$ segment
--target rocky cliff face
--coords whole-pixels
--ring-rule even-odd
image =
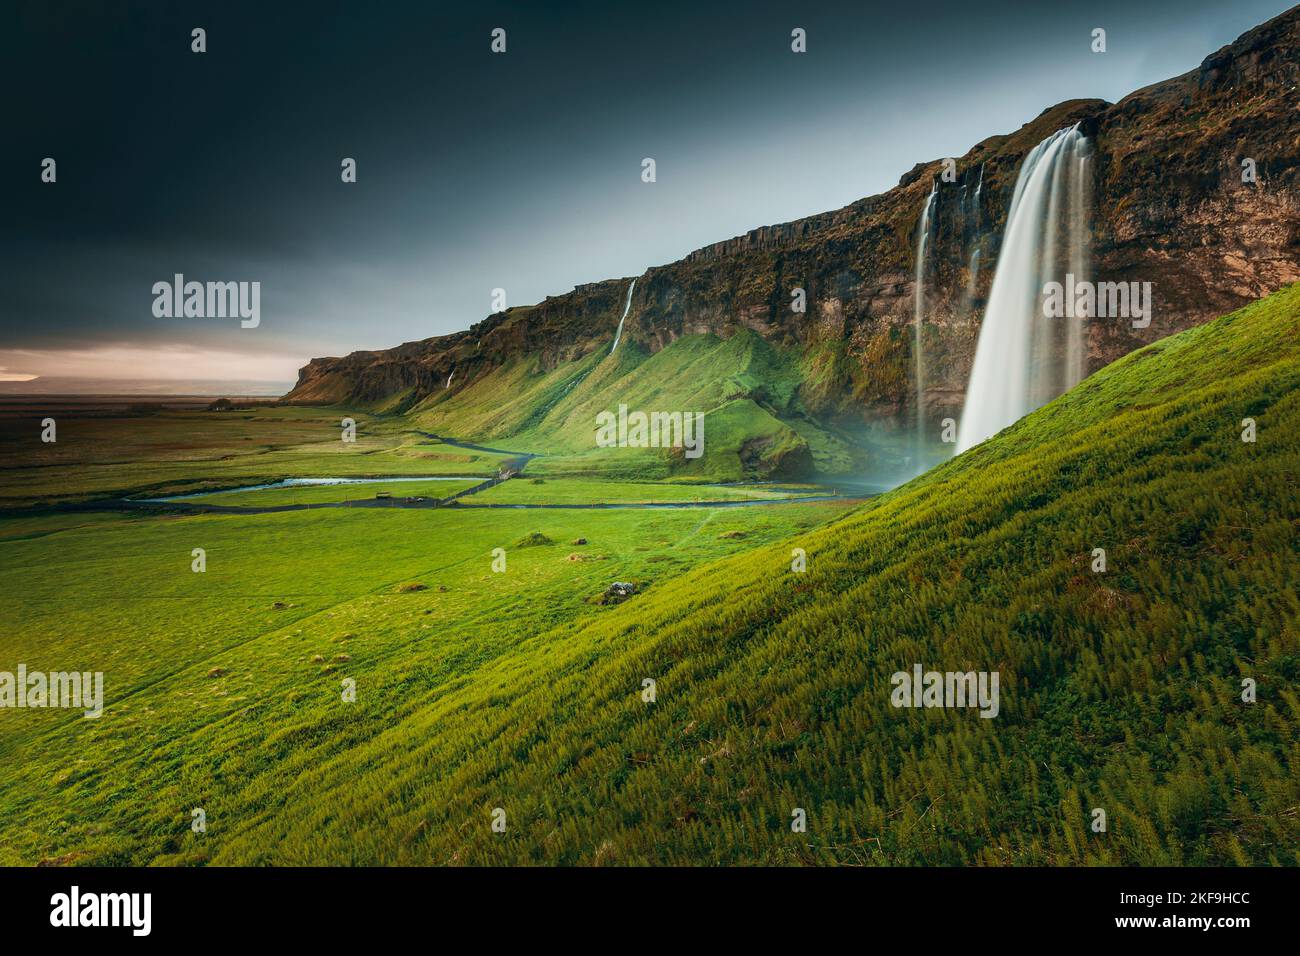
[[[726,338],[745,326],[777,345],[802,349],[812,374],[799,397],[813,414],[839,420],[904,419],[911,415],[916,226],[932,188],[938,187],[925,280],[926,413],[936,418],[960,409],[1018,169],[1027,152],[1055,130],[1079,122],[1095,146],[1092,229],[1092,278],[1101,281],[1148,281],[1153,284],[1154,316],[1149,328],[1135,330],[1127,320],[1097,319],[1087,323],[1088,372],[1145,343],[1208,320],[1300,278],[1300,8],[1295,8],[1208,57],[1197,70],[1136,92],[1115,104],[1086,99],[1058,104],[1010,135],[990,137],[956,160],[954,181],[942,180],[943,160],[916,165],[894,189],[832,212],[760,229],[698,250],[677,263],[651,268],[638,280],[623,335],[655,352],[682,335],[711,332]],[[520,355],[538,356],[546,369],[608,346],[617,324],[630,278],[589,284],[541,303],[492,316],[467,331],[344,358],[315,359],[303,368],[288,401],[385,403],[402,408],[447,385],[464,389],[489,370]],[[807,291],[807,312],[791,310],[791,293],[796,286]],[[1255,167],[1257,182],[1242,182],[1245,160]]]

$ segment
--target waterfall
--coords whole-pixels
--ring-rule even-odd
[[[974,236],[973,243],[975,247],[971,254],[968,269],[969,276],[968,287],[968,302],[973,301],[977,290],[981,253],[980,245],[982,236],[980,228],[981,218],[981,206],[980,202],[983,184],[984,164],[980,164],[978,179],[973,199],[973,225]]]
[[[633,292],[637,280],[635,277],[630,284],[626,299],[625,308],[619,321],[614,342],[611,348],[610,355],[613,354],[620,340],[626,318],[630,310],[630,306]]]
[[[1088,219],[1091,206],[1091,153],[1085,139],[1073,180],[1069,209],[1068,234],[1078,240],[1071,243],[1069,251],[1069,272],[1079,280],[1086,280],[1090,272],[1090,246],[1086,239],[1089,227]],[[1072,388],[1083,378],[1086,362],[1084,339],[1083,316],[1077,314],[1068,319],[1065,390]]]
[[[445,387],[445,388],[449,388],[454,374],[454,368],[451,373],[449,373]]]
[[[1022,163],[1014,191],[976,351],[958,435],[958,453],[982,441],[1073,386],[1082,378],[1084,359],[1082,319],[1048,319],[1042,315],[1042,295],[1045,282],[1064,280],[1067,270],[1079,281],[1087,279],[1087,243],[1091,147],[1077,125],[1054,133],[1035,147]]]
[[[921,470],[924,450],[924,414],[923,410],[925,375],[922,334],[924,317],[924,281],[926,257],[933,208],[937,197],[938,183],[936,179],[928,198],[918,225],[916,260],[914,331],[915,426],[914,446],[915,450],[915,466]]]

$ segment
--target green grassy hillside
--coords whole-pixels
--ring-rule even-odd
[[[0,758],[23,772],[0,776],[0,863],[337,863],[1300,864],[1300,572],[1300,286],[1248,308],[1130,355],[983,445],[839,519],[835,507],[801,504],[692,511],[337,510],[248,517],[22,517],[1,540],[0,586],[7,595],[0,666],[105,669],[109,707],[97,722],[54,711],[9,711],[0,725]],[[890,676],[912,668],[999,673],[1000,713],[891,707]],[[618,607],[597,603],[610,580],[634,580],[641,591]],[[187,570],[193,546],[209,548],[206,576]],[[205,808],[207,833],[189,831],[191,808]],[[508,571],[491,571],[492,547],[508,550]],[[357,702],[339,699],[343,677],[357,679]],[[1242,678],[1257,681],[1257,702],[1242,702]],[[1091,570],[1093,548],[1106,549],[1106,573]],[[1242,419],[1256,421],[1257,441],[1241,442]],[[807,572],[791,570],[792,549],[806,551]],[[791,832],[794,809],[807,812],[807,832]],[[1095,808],[1106,811],[1106,832],[1090,828]],[[505,811],[506,831],[493,832],[494,809]]]
[[[618,611],[598,601],[611,581],[629,581],[647,594],[693,566],[824,523],[848,506],[835,503],[663,511],[334,509],[263,515],[28,514],[0,521],[0,670],[103,671],[106,712],[93,720],[65,710],[0,708],[0,855],[0,864],[204,862],[277,812],[315,812],[345,795],[322,791],[294,809],[278,801],[310,766],[392,743],[391,732],[436,701],[475,683],[480,668],[557,625]],[[210,829],[201,837],[188,829],[194,807],[207,811]],[[341,701],[341,680],[356,680],[356,704]],[[207,572],[193,573],[191,551],[206,549]],[[645,494],[622,484],[602,492],[606,498]],[[572,490],[574,498],[601,498],[595,487]],[[503,571],[493,570],[496,547],[507,554]],[[689,489],[671,486],[667,497],[684,497]],[[249,495],[294,494],[279,488]],[[316,859],[345,863],[329,851]],[[522,546],[536,531],[542,544]]]
[[[695,571],[592,622],[539,635],[367,745],[314,765],[214,856],[219,862],[332,859],[400,862],[1066,864],[1300,863],[1300,734],[1297,526],[1300,461],[1300,287],[1131,355],[982,446],[825,529]],[[938,670],[998,670],[1002,711],[992,720],[968,711],[894,709],[889,675],[917,663]],[[807,574],[790,572],[791,545],[808,551]],[[792,809],[807,810],[808,833],[790,832]],[[1091,551],[1106,548],[1108,571],[1091,572]],[[1256,704],[1240,699],[1246,676],[1259,682]],[[1258,424],[1258,442],[1239,440],[1246,416]],[[505,834],[488,826],[496,806],[508,812]],[[644,678],[657,680],[657,702],[640,698]],[[1092,832],[1093,809],[1106,811],[1107,831]]]
[[[509,438],[514,447],[547,455],[532,466],[537,471],[567,474],[597,474],[620,478],[736,480],[758,477],[844,474],[864,461],[864,454],[811,418],[798,392],[808,373],[798,352],[780,350],[747,328],[725,340],[713,335],[687,335],[650,355],[631,341],[622,343],[612,357],[605,349],[544,372],[537,357],[519,359],[462,388],[436,393],[411,412],[430,431],[484,441]],[[631,410],[701,412],[705,415],[705,455],[695,461],[661,450],[595,447],[596,414],[616,410],[621,402]]]

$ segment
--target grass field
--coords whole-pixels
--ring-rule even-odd
[[[557,478],[533,479],[524,477],[494,486],[474,497],[474,503],[592,504],[601,503],[663,503],[785,499],[802,495],[815,495],[822,491],[814,486],[782,486],[778,488],[760,485],[690,485],[667,483],[614,481],[585,478]]]
[[[38,669],[103,670],[108,704],[104,717],[91,721],[56,710],[0,711],[0,750],[8,767],[23,767],[0,780],[0,862],[199,862],[264,814],[265,795],[288,788],[311,764],[379,740],[408,716],[474,679],[475,672],[554,626],[616,610],[594,603],[613,580],[627,580],[650,592],[687,567],[825,522],[844,505],[789,505],[752,514],[729,510],[576,512],[339,510],[255,516],[126,517],[115,515],[61,515],[0,520],[0,583],[26,595],[4,611],[3,659]],[[191,805],[204,807],[212,824],[202,843],[187,830]],[[358,705],[341,703],[341,678],[357,680]],[[205,548],[207,572],[191,572],[191,550]],[[506,549],[506,571],[491,570],[496,547]],[[535,531],[552,544],[514,547]]]
[[[348,411],[290,406],[219,412],[198,408],[172,409],[136,414],[117,407],[105,411],[26,404],[0,404],[0,508],[20,507],[37,502],[71,501],[120,496],[151,497],[270,482],[293,477],[378,477],[408,475],[494,475],[508,456],[468,450],[436,442],[419,434],[405,419],[376,417]],[[57,442],[41,442],[41,420],[49,415],[57,422]],[[343,442],[341,420],[349,416],[358,424],[355,442]]]
[[[1134,353],[973,450],[868,503],[796,503],[682,510],[336,509],[264,515],[113,515],[28,512],[0,520],[0,669],[104,671],[107,709],[98,720],[59,710],[0,710],[0,863],[333,864],[1300,864],[1300,485],[1300,286]],[[892,707],[891,674],[914,667],[1000,674],[1000,713]],[[590,478],[530,478],[539,460],[486,496],[697,495],[702,486],[602,486]],[[378,458],[452,451],[417,438],[402,419],[367,425]],[[132,488],[149,474],[143,464],[102,462],[98,482]],[[337,474],[337,452],[298,444],[308,474]],[[638,592],[621,605],[601,603],[612,581],[633,582]],[[312,410],[289,409],[274,427],[311,428]],[[181,483],[214,480],[199,466],[170,461]],[[191,571],[192,549],[205,548],[207,571]],[[807,833],[791,832],[793,810],[807,812]],[[190,831],[193,809],[206,812],[207,832]],[[1256,423],[1256,441],[1242,442],[1243,419]],[[1244,679],[1257,683],[1257,701],[1242,700]],[[1089,826],[1099,808],[1109,819],[1104,833]],[[504,834],[490,827],[496,808],[508,819]],[[13,498],[30,500],[10,473]]]
[[[418,496],[434,499],[446,498],[482,483],[483,478],[440,478],[428,480],[381,481],[327,485],[293,485],[283,487],[228,491],[200,494],[182,499],[195,503],[247,507],[261,507],[291,504],[311,504],[371,500],[384,493],[395,499]]]

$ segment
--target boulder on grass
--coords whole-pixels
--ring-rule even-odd
[[[602,596],[600,603],[605,605],[622,603],[637,592],[636,584],[629,582],[612,582]]]

